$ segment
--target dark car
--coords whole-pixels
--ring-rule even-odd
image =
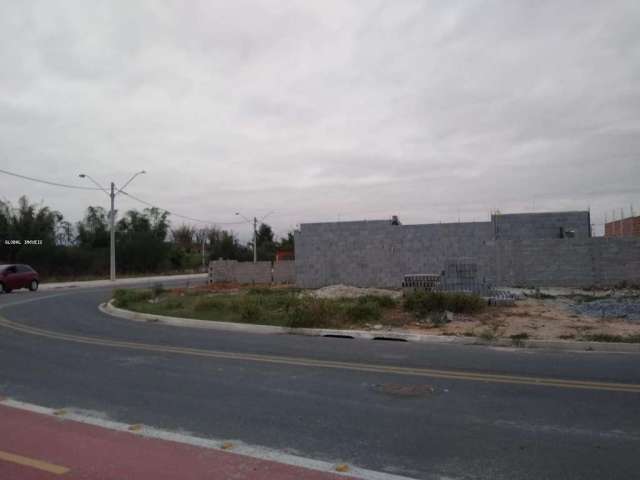
[[[21,264],[11,264],[7,265],[0,265],[0,292],[4,292],[8,293],[15,289],[24,288],[29,288],[29,290],[34,291],[38,290],[39,280],[39,275],[34,269],[27,265]]]

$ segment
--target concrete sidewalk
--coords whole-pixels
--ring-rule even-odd
[[[157,282],[176,281],[207,280],[207,273],[201,273],[199,274],[172,275],[141,277],[134,277],[117,279],[113,282],[107,279],[103,280],[79,281],[64,282],[42,283],[38,288],[44,291],[61,289],[78,288],[93,288],[115,286],[113,287]]]

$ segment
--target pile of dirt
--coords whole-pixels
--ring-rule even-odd
[[[336,299],[334,298],[357,298],[370,295],[379,296],[386,296],[397,299],[402,297],[402,291],[373,288],[361,288],[339,284],[323,287],[309,293],[316,298]]]

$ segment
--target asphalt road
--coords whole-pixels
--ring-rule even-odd
[[[110,297],[110,288],[0,295],[0,317],[25,327],[22,331],[0,325],[0,395],[49,407],[83,410],[121,422],[138,423],[210,437],[238,440],[320,460],[349,463],[360,467],[418,478],[530,479],[635,478],[640,470],[640,391],[617,391],[610,383],[640,385],[640,354],[571,353],[456,345],[434,345],[282,335],[261,335],[186,329],[117,319],[98,312],[97,305]],[[538,385],[535,380],[522,383],[512,379],[516,376],[559,380],[558,386]],[[93,337],[105,340],[86,344],[63,334],[80,338]],[[30,327],[57,332],[58,336],[34,334]],[[578,380],[588,382],[579,389],[569,382]],[[415,369],[415,373],[402,372],[398,367]],[[486,380],[477,380],[477,374],[487,374]],[[341,362],[339,369],[328,362]],[[443,375],[428,374],[438,369]]]

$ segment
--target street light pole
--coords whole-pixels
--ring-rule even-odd
[[[110,222],[110,280],[115,282],[116,276],[115,253],[115,210],[114,206],[115,200],[115,186],[114,182],[111,182],[110,187]]]
[[[114,181],[110,183],[110,191],[108,191],[90,176],[86,174],[79,174],[79,178],[87,178],[97,186],[110,197],[110,210],[109,214],[110,234],[110,280],[115,282],[116,278],[115,241],[115,196],[123,191],[124,188],[129,185],[134,178],[141,174],[146,174],[145,169],[136,173],[120,188],[116,190]]]
[[[207,237],[205,236],[203,236],[202,243],[202,270],[206,272],[205,257],[205,245],[207,242]]]
[[[253,263],[257,263],[257,223],[258,221],[256,217],[253,217],[253,220],[251,220],[240,213],[236,211],[235,215],[242,217],[246,222],[250,224],[253,223]]]
[[[254,252],[253,263],[257,263],[257,219],[255,216],[253,220],[254,240],[253,242],[254,246]]]

